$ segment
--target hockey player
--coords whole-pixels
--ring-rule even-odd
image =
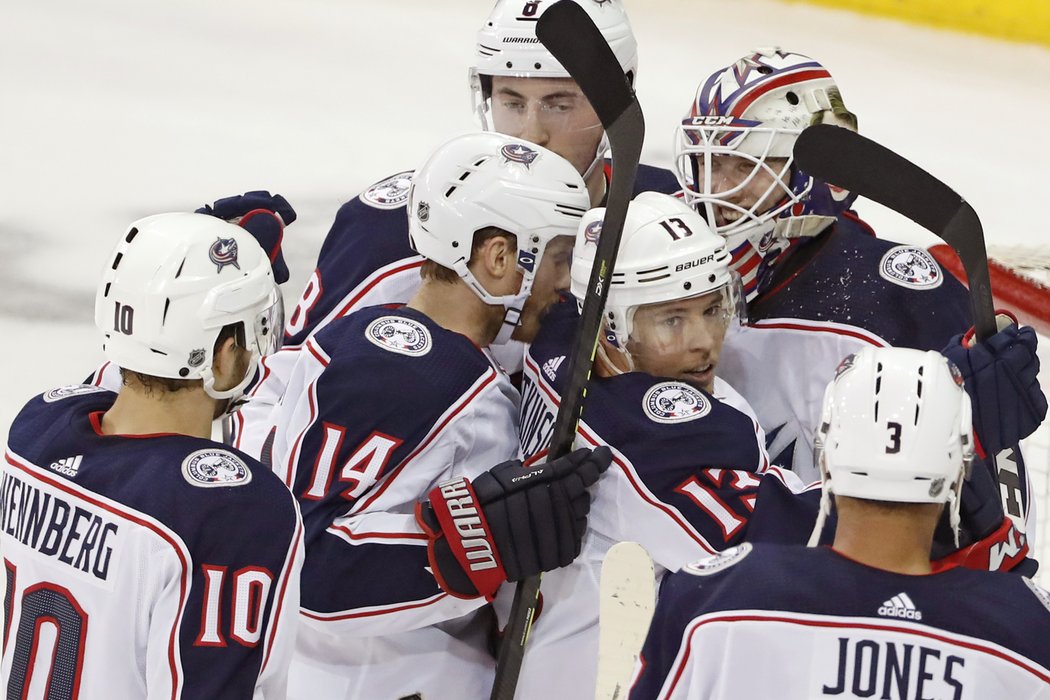
[[[421,286],[406,304],[369,307],[333,321],[306,342],[274,418],[273,465],[299,500],[307,532],[300,640],[291,671],[290,698],[475,698],[489,694],[494,663],[486,645],[491,618],[486,604],[502,583],[568,564],[578,551],[588,502],[585,490],[609,464],[609,453],[585,450],[529,471],[513,460],[480,479],[474,495],[460,483],[517,456],[518,394],[486,348],[513,335],[528,342],[546,308],[568,284],[572,233],[590,203],[581,176],[570,163],[541,146],[497,134],[477,133],[455,138],[437,149],[415,176],[408,202],[412,246],[424,259]],[[458,536],[442,537],[437,526],[451,523]],[[505,490],[505,505],[490,502]],[[418,505],[429,494],[432,506]]]
[[[407,201],[413,173],[406,171],[384,178],[341,207],[319,253],[315,269],[287,323],[285,349],[265,361],[262,382],[251,392],[251,403],[237,415],[237,445],[253,454],[260,454],[262,443],[272,426],[266,425],[266,417],[287,383],[296,355],[306,339],[333,319],[370,305],[406,302],[419,287],[422,258],[409,246]],[[539,42],[535,35],[536,19],[554,2],[550,0],[498,0],[478,33],[474,64],[469,72],[474,108],[485,129],[537,143],[568,159],[584,177],[592,205],[604,199],[609,167],[603,160],[606,148],[603,129],[591,106],[569,74]],[[637,74],[637,45],[621,0],[577,0],[602,32],[632,82]],[[679,187],[671,172],[641,164],[635,189],[674,192]],[[521,344],[509,344],[498,349],[497,358],[512,374],[521,369],[523,350]]]
[[[278,478],[254,459],[210,440],[212,421],[250,380],[256,359],[280,341],[280,304],[269,260],[252,236],[240,228],[207,215],[162,214],[135,222],[117,243],[96,294],[95,321],[105,336],[104,355],[124,376],[120,395],[87,384],[51,389],[28,403],[12,424],[0,490],[0,541],[7,577],[2,684],[5,697],[94,698],[283,698],[296,629],[303,528],[294,501]]]
[[[792,148],[799,133],[812,123],[832,123],[856,129],[856,117],[845,108],[839,90],[826,68],[812,58],[774,48],[757,50],[707,78],[698,89],[690,110],[676,133],[676,169],[687,199],[726,240],[748,297],[748,323],[727,339],[721,363],[722,374],[751,402],[768,436],[771,461],[796,471],[804,479],[817,478],[811,452],[823,385],[841,359],[867,345],[888,345],[937,350],[959,343],[958,337],[971,325],[966,288],[945,272],[925,249],[880,239],[848,209],[855,196],[809,177],[792,163]],[[1038,387],[1034,331],[1010,326],[987,349],[991,356],[1009,361],[998,368],[1019,390],[1013,397],[979,401],[977,433],[985,452],[993,455],[1033,431],[1046,413],[1046,403]],[[996,384],[996,377],[967,377],[967,389]],[[1022,488],[1016,497],[1028,499],[1022,472]]]
[[[930,565],[931,541],[945,503],[953,521],[958,523],[959,487],[973,455],[970,404],[958,370],[939,354],[909,349],[867,347],[845,360],[825,394],[817,450],[827,507],[833,502],[838,515],[833,547],[810,548],[746,543],[683,569],[665,579],[631,696],[632,700],[675,699],[862,697],[897,698],[1050,698],[1050,594],[1021,576],[955,568],[935,572]]]
[[[579,436],[580,444],[612,446],[615,463],[599,484],[581,556],[571,566],[543,576],[543,609],[532,630],[519,683],[519,697],[594,697],[598,639],[598,586],[601,563],[610,545],[626,540],[641,542],[655,559],[657,577],[743,540],[756,502],[781,505],[774,518],[777,536],[804,542],[816,510],[818,493],[794,497],[806,488],[791,472],[770,467],[764,447],[764,435],[747,403],[716,374],[723,338],[739,307],[739,279],[732,273],[724,239],[712,232],[702,218],[679,199],[659,193],[641,193],[630,203],[605,310],[595,372],[588,390]],[[566,360],[579,319],[576,300],[566,300],[552,309],[526,356],[523,386],[522,451],[530,457],[546,448],[567,376]],[[572,271],[572,293],[584,299],[605,212],[599,208],[587,213],[577,234]]]

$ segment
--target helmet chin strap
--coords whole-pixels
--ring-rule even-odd
[[[479,298],[486,304],[494,306],[502,306],[505,310],[504,317],[500,328],[491,344],[498,345],[506,344],[519,324],[525,303],[530,294],[532,285],[532,275],[523,275],[521,285],[517,294],[498,296],[493,295],[486,290],[469,269],[465,260],[460,259],[454,263],[453,268],[458,275]]]

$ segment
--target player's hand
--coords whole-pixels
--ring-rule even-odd
[[[941,353],[959,367],[965,381],[965,387],[972,400],[974,427],[979,441],[986,454],[996,454],[1031,434],[1041,424],[1047,413],[1047,400],[1038,383],[1039,359],[1036,354],[1037,336],[1031,327],[1019,328],[1015,322],[1009,322],[997,333],[983,342],[968,345],[967,336],[955,336]],[[1014,321],[1005,315],[1000,317]]]
[[[453,596],[464,598],[483,596],[491,600],[503,581],[517,581],[570,564],[580,552],[591,500],[588,489],[611,464],[611,451],[605,446],[592,450],[580,449],[551,462],[526,467],[516,460],[497,465],[471,482],[464,478],[449,481],[431,491],[428,501],[417,506],[416,517],[429,539],[428,550],[430,564],[439,585]]]
[[[282,195],[272,195],[267,191],[249,191],[244,194],[223,198],[197,209],[196,213],[207,214],[241,226],[255,237],[270,259],[275,281],[280,284],[288,280],[289,273],[281,248],[284,228],[296,220],[296,212]]]

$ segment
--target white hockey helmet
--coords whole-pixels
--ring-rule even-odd
[[[815,440],[816,461],[821,470],[824,490],[820,526],[830,505],[829,494],[896,503],[949,503],[953,528],[958,524],[959,492],[973,457],[971,405],[960,371],[940,353],[903,348],[867,347],[843,360],[825,393],[821,420]]]
[[[556,0],[497,0],[485,23],[478,32],[475,61],[470,71],[470,85],[487,98],[488,90],[482,83],[482,78],[494,76],[564,78],[571,77],[568,72],[536,37],[537,20]],[[598,28],[615,55],[628,78],[633,81],[638,69],[637,43],[621,0],[573,0],[582,7]]]
[[[717,235],[697,213],[676,197],[656,192],[642,192],[630,202],[613,272],[604,313],[604,324],[608,339],[621,349],[625,348],[632,331],[635,312],[640,306],[699,296],[721,289],[726,295],[726,312],[738,310],[738,279],[730,269],[730,257],[723,238]],[[571,291],[580,303],[585,298],[605,214],[605,208],[596,208],[589,211],[581,221],[575,242],[571,272]]]
[[[841,99],[835,82],[826,68],[812,58],[775,47],[758,49],[711,75],[699,87],[688,112],[675,132],[675,169],[687,202],[702,212],[718,233],[730,238],[731,251],[745,238],[757,244],[767,233],[783,239],[816,235],[852,204],[856,196],[815,179],[793,167],[793,148],[800,132],[810,125],[823,120],[833,121],[833,99]],[[731,189],[716,193],[711,168],[718,156],[737,156],[753,164],[749,175]],[[746,207],[731,200],[763,171],[771,177],[772,183],[760,201]],[[719,223],[717,208],[736,213],[739,218]],[[766,162],[770,159],[787,159],[783,165]],[[772,201],[772,208],[762,211]]]
[[[503,306],[507,312],[495,343],[506,342],[517,325],[547,244],[557,236],[574,235],[579,221],[589,206],[589,196],[582,177],[569,162],[547,149],[523,140],[489,132],[478,132],[457,137],[441,145],[414,174],[408,200],[410,244],[422,256],[454,271],[486,304]],[[493,296],[481,285],[468,268],[474,234],[488,227],[494,227],[516,236],[518,266],[524,277],[517,295]]]
[[[205,214],[171,213],[147,217],[133,223],[114,248],[95,295],[95,324],[104,335],[104,352],[107,359],[122,368],[157,377],[203,381],[205,391],[215,399],[237,398],[252,378],[258,358],[279,348],[282,337],[283,306],[267,255],[247,230]],[[245,377],[234,389],[215,390],[212,369],[214,344],[223,326],[243,323],[244,341],[253,357]]]

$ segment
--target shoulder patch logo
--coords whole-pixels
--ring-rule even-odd
[[[712,406],[708,398],[695,388],[682,382],[662,382],[650,388],[643,397],[643,410],[650,419],[656,422],[670,424],[691,421],[704,417],[711,412]]]
[[[409,318],[394,316],[386,316],[375,319],[366,327],[365,336],[372,343],[386,350],[411,356],[422,356],[428,353],[432,346],[432,339],[429,330],[424,326]]]
[[[878,609],[877,613],[881,616],[899,618],[918,621],[922,619],[922,613],[918,610],[906,592],[902,592],[887,600]]]
[[[753,549],[752,543],[744,543],[731,547],[717,554],[685,566],[684,571],[693,575],[702,576],[711,575],[730,567],[742,561]]]
[[[61,387],[52,389],[46,392],[42,395],[42,399],[47,403],[51,403],[71,397],[107,391],[105,388],[91,385],[68,385]]]
[[[880,262],[879,274],[888,281],[903,287],[923,290],[937,288],[943,283],[943,273],[932,255],[923,248],[901,245],[890,249],[885,253]]]
[[[406,171],[392,176],[373,185],[360,195],[360,199],[365,203],[379,209],[392,210],[404,206],[407,201],[412,181],[413,171]]]
[[[244,461],[237,456],[226,450],[216,448],[196,451],[187,456],[182,465],[182,472],[187,482],[194,486],[209,488],[218,487],[229,487],[247,484],[252,480],[252,475]]]
[[[1036,596],[1047,610],[1050,611],[1050,592],[1043,588],[1026,577],[1022,577],[1022,579],[1025,584]]]

